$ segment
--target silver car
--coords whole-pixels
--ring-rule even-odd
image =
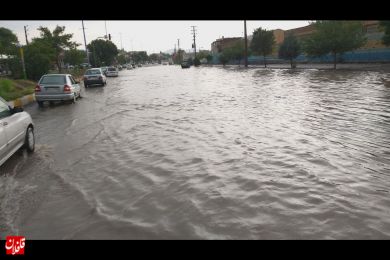
[[[114,67],[109,67],[106,72],[106,76],[109,77],[118,77],[118,70]]]
[[[8,105],[6,101],[0,97],[0,166],[17,151],[23,146],[27,149],[30,153],[34,151],[35,147],[34,125],[31,117],[28,113],[23,111],[23,108],[12,108]]]
[[[106,77],[101,68],[93,68],[87,70],[84,75],[84,85],[86,88],[91,85],[96,84],[98,84],[104,86],[106,85]]]
[[[47,74],[42,76],[37,85],[35,89],[35,97],[37,102],[40,107],[42,107],[45,101],[71,101],[75,103],[77,98],[81,97],[81,89],[79,83],[69,74]]]

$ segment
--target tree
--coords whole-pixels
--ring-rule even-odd
[[[73,48],[69,50],[66,50],[65,52],[64,59],[64,63],[67,63],[71,65],[78,65],[82,63],[83,63],[85,56],[85,51],[76,49],[77,48]]]
[[[130,55],[132,61],[136,63],[142,63],[148,60],[149,58],[149,56],[148,56],[146,51],[134,51],[136,52],[131,52]]]
[[[253,35],[252,41],[251,42],[250,49],[256,54],[262,55],[264,58],[264,64],[265,68],[267,66],[266,61],[266,55],[268,55],[272,53],[272,48],[275,42],[274,35],[272,31],[266,31],[268,30],[260,28],[254,30]]]
[[[199,66],[201,64],[199,58],[197,57],[195,57],[193,61],[194,65],[195,66]]]
[[[150,61],[157,62],[159,59],[159,55],[156,53],[152,53],[154,54],[150,54],[148,58]]]
[[[23,74],[22,73],[20,58],[17,54],[17,47],[16,45],[18,42],[17,36],[10,30],[6,28],[0,27],[0,56],[3,55],[9,56],[8,57],[4,62],[7,69],[7,70],[11,70],[12,72],[13,77],[18,77]]]
[[[279,58],[286,59],[290,60],[291,68],[293,68],[293,59],[297,57],[300,53],[300,45],[296,37],[291,34],[286,37],[281,45],[280,44],[279,51]]]
[[[362,46],[366,41],[363,30],[362,23],[358,21],[337,21],[334,20],[330,21],[317,21],[314,23],[316,31],[304,42],[304,47],[305,51],[309,56],[318,57],[331,53],[334,61],[334,69],[336,69],[337,60],[337,56],[343,54],[344,52],[356,49]]]
[[[384,26],[384,35],[382,39],[383,43],[387,46],[389,46],[390,44],[390,20],[386,20],[388,21],[381,21],[380,24],[383,28]]]
[[[2,27],[0,27],[0,55],[12,55],[16,53],[16,45],[18,42],[17,36],[10,30],[6,28]]]
[[[223,50],[222,52],[219,56],[219,60],[223,65],[224,67],[229,60],[229,53],[228,55],[225,50],[225,53]]]
[[[56,58],[56,54],[49,44],[43,41],[37,40],[34,39],[29,45],[25,47],[25,60],[27,76],[30,79],[39,80],[41,76],[45,74],[49,71],[52,60]]]
[[[75,42],[70,41],[73,36],[73,34],[64,34],[65,28],[65,26],[58,26],[58,24],[52,33],[47,27],[40,27],[37,29],[41,32],[41,36],[40,40],[46,42],[50,47],[54,49],[55,57],[55,61],[57,65],[60,74],[62,69],[61,62],[63,55],[64,50],[68,48],[75,48],[79,45]]]
[[[126,58],[125,54],[122,53],[117,56],[117,60],[119,64],[125,64],[126,62]]]
[[[91,62],[94,67],[100,67],[103,63],[108,66],[112,64],[114,61],[119,51],[115,44],[110,41],[101,39],[95,39],[97,40],[93,40],[90,44],[87,45],[88,50],[93,53],[90,57]]]
[[[244,58],[245,54],[245,44],[244,40],[240,40],[231,47],[230,51],[231,59],[238,60],[239,64],[240,65],[243,58]],[[248,49],[248,56],[250,55],[250,51]]]
[[[209,63],[213,60],[213,56],[210,54],[209,53],[206,57],[208,63]]]

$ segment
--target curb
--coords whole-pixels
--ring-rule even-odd
[[[33,102],[35,102],[35,94],[29,94],[31,95],[27,95],[20,98],[14,99],[16,100],[8,101],[8,105],[10,105],[12,107],[20,107],[24,106]]]

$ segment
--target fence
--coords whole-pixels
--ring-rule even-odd
[[[390,62],[390,48],[383,48],[381,49],[374,49],[358,50],[344,53],[344,54],[338,57],[338,62],[353,63],[376,63],[381,62],[385,63]],[[304,63],[333,63],[333,55],[328,54],[321,57],[314,58],[301,54],[293,61]],[[248,63],[253,65],[258,64],[264,64],[264,58],[261,56],[249,56],[248,59]],[[266,56],[267,64],[284,63],[290,62],[285,60],[279,59],[276,57],[271,56]],[[214,54],[212,62],[214,64],[220,64],[218,57],[218,54]],[[232,61],[228,64],[238,64],[238,61]],[[243,60],[240,62],[243,63]]]

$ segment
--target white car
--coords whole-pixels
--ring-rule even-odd
[[[23,111],[23,108],[11,108],[4,99],[0,97],[0,166],[17,151],[24,146],[30,154],[34,151],[35,147],[34,125],[31,117],[28,113]]]
[[[118,77],[118,70],[114,67],[109,67],[106,72],[106,76],[109,77]]]

